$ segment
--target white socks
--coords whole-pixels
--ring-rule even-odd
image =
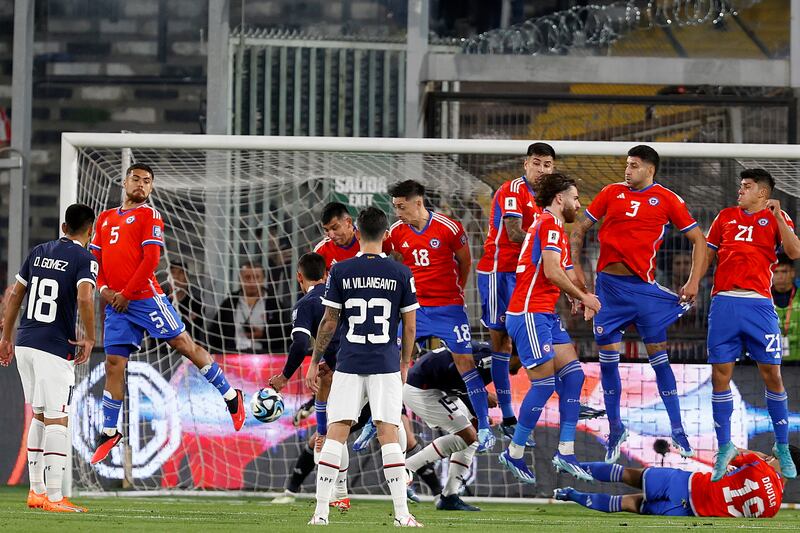
[[[67,427],[55,424],[47,425],[44,432],[45,436],[44,441],[44,459],[46,474],[46,487],[48,498],[51,502],[58,502],[63,498],[62,491],[62,481],[66,462],[68,441],[68,431]]]
[[[347,484],[347,473],[349,466],[349,449],[345,444],[342,448],[341,462],[340,463],[339,470],[335,484],[332,499],[335,500],[342,500],[348,497]]]
[[[574,440],[569,442],[559,442],[558,447],[558,452],[562,455],[574,455]]]
[[[461,450],[464,450],[467,446],[463,439],[459,436],[455,434],[450,434],[436,438],[422,450],[406,460],[406,467],[413,472],[415,472],[427,464],[435,462]]]
[[[442,492],[443,497],[458,493],[467,475],[468,475],[473,458],[478,446],[477,441],[470,446],[451,455],[449,463],[448,475],[446,484]]]
[[[525,448],[524,446],[520,446],[513,442],[509,444],[508,450],[509,454],[512,458],[517,459],[522,458],[524,454]]]
[[[401,447],[399,443],[390,443],[381,447],[384,475],[388,484],[393,503],[396,518],[403,518],[409,515],[406,492],[407,484],[406,480],[404,456]]]
[[[329,506],[332,490],[339,474],[340,466],[342,458],[344,445],[332,439],[326,439],[321,451],[317,471],[316,496],[316,506],[314,515],[320,517],[327,519],[329,512]]]
[[[44,440],[45,424],[41,421],[33,418],[30,424],[27,437],[27,454],[30,485],[30,489],[37,494],[41,494],[45,493],[46,489],[44,481],[44,462],[43,458]]]

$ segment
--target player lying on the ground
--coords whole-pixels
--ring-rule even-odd
[[[95,216],[91,207],[74,203],[67,208],[62,226],[63,238],[36,246],[21,267],[8,300],[3,319],[4,326],[0,343],[0,365],[8,366],[15,354],[26,403],[31,405],[33,415],[27,437],[27,451],[30,485],[27,506],[53,512],[87,512],[86,508],[74,504],[62,495],[62,481],[69,450],[68,418],[72,393],[75,382],[74,365],[88,362],[95,339],[94,292],[98,265],[91,253],[86,250]],[[22,303],[27,299],[26,311],[21,318],[15,342],[12,346],[12,336]],[[85,329],[85,338],[75,341],[77,312]]]
[[[673,468],[651,467],[643,469],[602,462],[581,463],[596,481],[623,483],[642,490],[640,494],[620,495],[580,492],[570,487],[555,489],[554,494],[555,499],[575,502],[585,507],[604,512],[629,512],[646,515],[768,518],[776,515],[780,509],[785,481],[780,462],[776,457],[749,450],[738,450],[739,454],[730,461],[730,471],[718,481],[711,482],[711,473],[691,472]],[[794,462],[800,461],[800,448],[788,446]]]

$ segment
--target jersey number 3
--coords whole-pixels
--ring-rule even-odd
[[[389,322],[392,305],[388,299],[384,298],[372,298],[368,300],[361,298],[351,298],[346,301],[345,308],[349,310],[355,309],[356,313],[348,316],[348,330],[346,334],[347,340],[354,344],[384,344],[389,342],[390,338],[389,332],[390,322]],[[380,310],[372,316],[374,324],[379,325],[381,330],[381,334],[369,333],[366,335],[355,334],[355,327],[366,322],[368,317],[368,310],[376,309]]]

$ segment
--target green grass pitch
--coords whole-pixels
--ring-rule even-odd
[[[73,499],[89,508],[89,514],[57,514],[28,509],[25,503],[26,489],[15,488],[0,488],[0,531],[5,532],[125,532],[151,531],[204,533],[212,531],[242,532],[253,531],[281,532],[310,531],[306,523],[313,512],[313,501],[304,499],[292,505],[273,505],[265,498],[151,497],[86,497]],[[749,529],[800,531],[800,511],[782,510],[776,518],[762,520],[750,519],[672,518],[590,512],[574,504],[544,505],[488,503],[479,504],[483,510],[477,513],[437,511],[430,502],[411,506],[412,512],[430,530],[469,532],[555,531],[562,532],[606,533],[616,531],[712,529],[716,532]],[[347,514],[332,510],[327,531],[363,531],[392,530],[391,503],[387,501],[354,501],[352,508]]]

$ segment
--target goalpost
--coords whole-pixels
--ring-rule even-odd
[[[297,259],[323,237],[319,217],[324,203],[342,200],[354,214],[363,206],[378,205],[394,219],[386,187],[405,178],[424,182],[430,207],[460,220],[468,233],[474,263],[480,257],[494,188],[505,180],[519,176],[529,141],[125,134],[62,134],[60,212],[76,201],[90,204],[97,212],[120,205],[122,172],[132,162],[146,162],[155,170],[152,204],[165,218],[166,248],[157,274],[164,287],[175,287],[183,270],[188,280],[183,318],[196,338],[219,360],[232,384],[250,395],[282,369],[288,344],[292,306],[298,297],[294,271]],[[79,490],[107,490],[123,486],[141,490],[180,489],[282,491],[303,443],[313,429],[313,418],[293,427],[292,414],[311,396],[301,383],[305,366],[284,390],[287,412],[279,421],[264,425],[249,417],[242,431],[234,434],[222,400],[191,365],[161,343],[148,342],[129,362],[123,445],[116,448],[108,460],[94,467],[87,463],[102,423],[101,397],[104,369],[99,355],[77,370],[72,417],[72,486]],[[681,195],[705,231],[720,208],[735,204],[739,170],[755,166],[766,168],[776,179],[784,209],[796,218],[800,188],[800,147],[787,145],[649,143],[662,157],[658,180]],[[688,433],[699,454],[699,461],[681,461],[676,454],[658,455],[652,445],[669,430],[649,364],[622,364],[627,395],[623,397],[623,416],[629,420],[632,434],[624,453],[634,462],[706,469],[715,447],[710,414],[710,372],[707,365],[675,365]],[[548,461],[557,441],[557,402],[551,401],[536,432],[538,486],[520,486],[497,464],[498,443],[494,452],[478,457],[467,485],[469,493],[485,497],[550,496],[552,488],[571,481],[552,473]],[[580,179],[579,187],[584,207],[605,184],[623,180],[625,154],[636,142],[553,141],[559,170]],[[221,303],[239,290],[239,268],[246,263],[264,266],[266,292],[280,307],[265,331],[269,339],[230,338],[216,314]],[[763,403],[763,387],[756,371],[737,368],[733,435],[738,446],[765,441],[771,428]],[[379,460],[373,453],[351,457],[350,486],[353,493],[384,494]],[[700,336],[705,326],[706,300],[672,337],[674,353],[695,357],[704,349]],[[578,457],[599,458],[607,423],[602,419],[579,424]],[[800,431],[800,368],[788,368],[785,379],[789,388],[792,431]],[[480,322],[480,306],[473,274],[465,295],[474,338],[489,339]],[[582,402],[602,408],[597,364],[588,363]],[[595,358],[590,328],[578,321],[568,322],[583,360]],[[520,373],[512,378],[516,404],[528,386]],[[588,266],[597,256],[597,240],[589,235],[584,260]],[[416,424],[424,442],[434,437],[428,428]],[[671,265],[658,263],[668,278]],[[303,489],[312,493],[313,474]],[[667,237],[677,247],[680,238]]]

